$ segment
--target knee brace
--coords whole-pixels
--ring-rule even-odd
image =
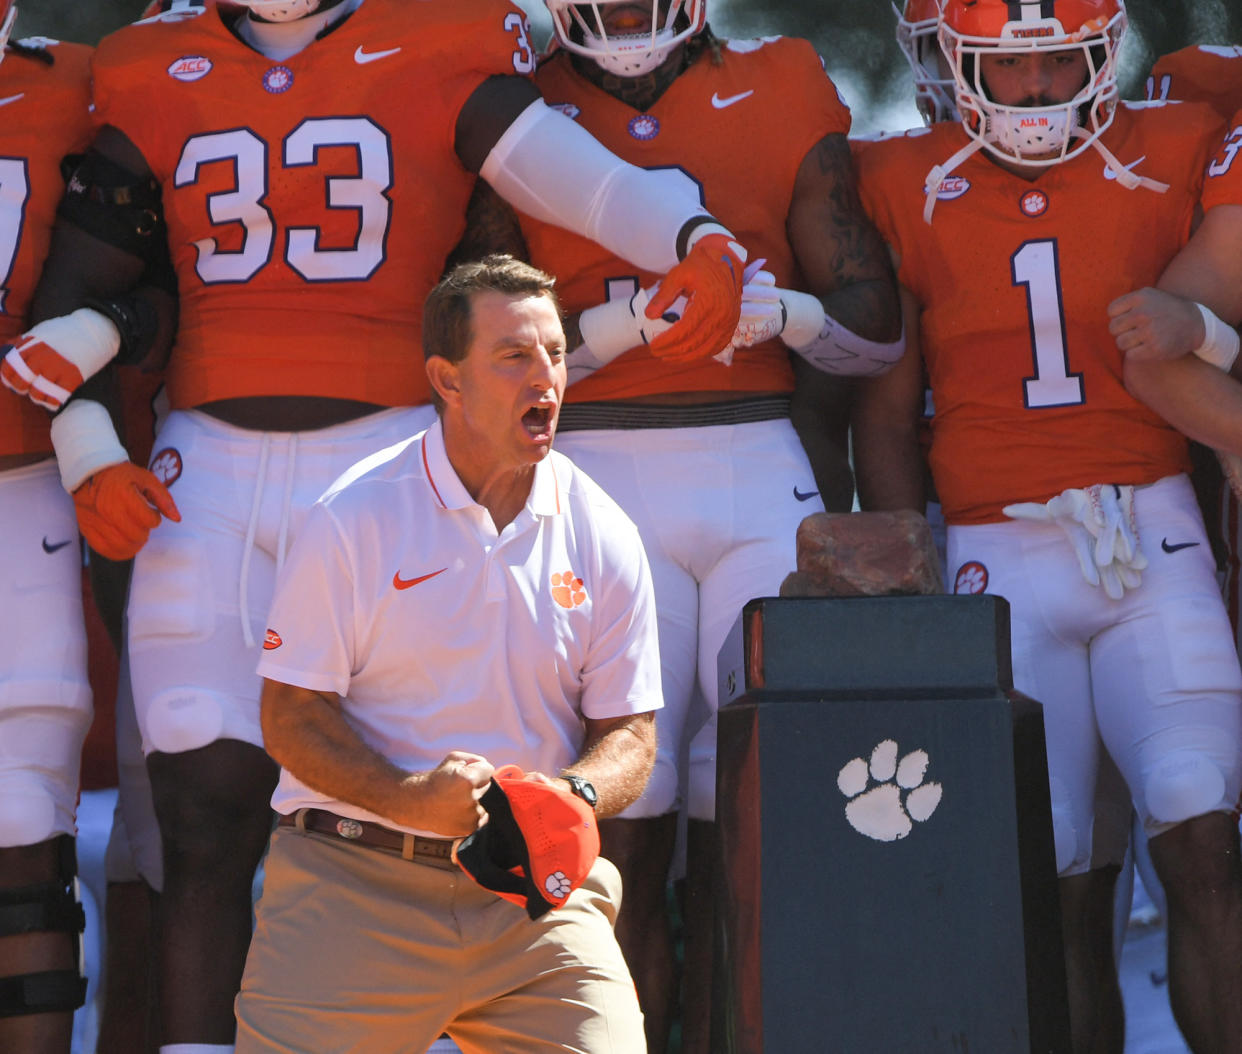
[[[85,916],[78,897],[76,854],[72,837],[64,835],[59,838],[58,857],[58,876],[56,880],[16,889],[0,890],[0,938],[39,932],[62,932],[71,935],[78,969],[51,970],[0,978],[0,1019],[35,1014],[74,1011],[84,1004],[87,984],[82,967],[82,934],[85,924]]]
[[[1147,807],[1152,819],[1159,823],[1174,824],[1230,806],[1226,799],[1226,780],[1218,765],[1208,756],[1198,751],[1185,750],[1174,752],[1165,757],[1146,778],[1144,788]]]

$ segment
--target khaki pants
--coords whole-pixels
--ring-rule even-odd
[[[620,900],[620,880],[614,865],[601,858],[567,904],[532,922],[522,909],[478,887],[463,872],[283,827],[274,833],[254,934],[237,1003],[237,1054],[278,1051],[290,1054],[421,1054],[446,1030],[467,1054],[531,1054],[561,1050],[589,1054],[645,1054],[642,1020],[634,988],[612,930]]]

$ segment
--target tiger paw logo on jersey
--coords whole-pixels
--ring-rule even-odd
[[[985,591],[988,583],[989,575],[986,566],[977,561],[968,561],[960,566],[955,577],[953,594],[980,594]]]
[[[657,118],[649,114],[639,114],[628,122],[627,129],[631,136],[641,141],[646,141],[654,138],[660,133],[660,124]]]
[[[1046,193],[1040,190],[1030,190],[1023,194],[1019,203],[1020,209],[1025,216],[1036,217],[1046,212],[1049,205],[1049,199]]]
[[[585,603],[587,596],[583,588],[584,583],[582,579],[574,575],[572,571],[554,573],[551,577],[551,594],[556,603],[567,609],[572,609]]]
[[[267,92],[274,94],[283,93],[292,87],[294,79],[293,71],[284,65],[277,65],[266,71],[262,78],[262,85]]]
[[[148,468],[165,487],[169,486],[179,478],[183,470],[183,463],[179,452],[174,448],[166,448],[158,452],[152,459]]]

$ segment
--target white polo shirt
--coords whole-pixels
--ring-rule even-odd
[[[439,421],[427,431],[365,459],[346,473],[310,510],[277,585],[258,674],[289,684],[339,694],[348,722],[368,744],[401,768],[430,771],[453,749],[477,752],[492,762],[554,774],[580,757],[585,718],[606,719],[662,707],[655,606],[647,560],[634,525],[615,503],[568,459],[554,451],[536,467],[532,490],[523,511],[498,534],[488,511],[472,500],[447,458]],[[315,792],[283,769],[271,804],[281,814],[315,806],[363,820],[392,821]]]

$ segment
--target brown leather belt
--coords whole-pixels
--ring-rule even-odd
[[[305,808],[290,814],[280,814],[277,825],[333,836],[343,841],[397,854],[408,860],[413,860],[448,869],[456,868],[451,858],[453,839],[427,838],[388,828],[380,824],[343,817],[325,810]]]

